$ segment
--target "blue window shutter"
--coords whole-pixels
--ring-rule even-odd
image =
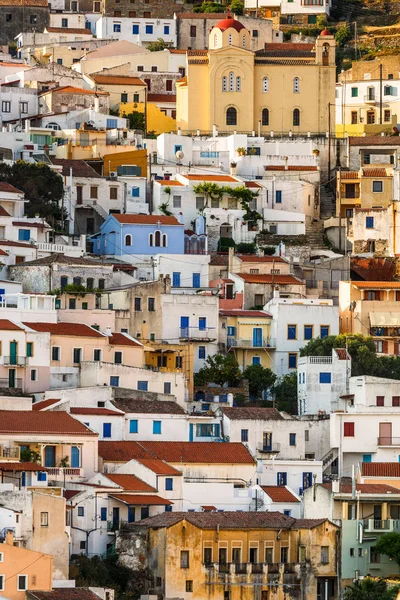
[[[38,476],[37,479],[42,482],[47,481],[47,473],[45,472],[38,472]]]
[[[282,203],[282,191],[278,190],[276,190],[276,203]]]
[[[232,326],[228,326],[227,329],[227,335],[230,336],[235,336],[236,334],[236,328]]]
[[[214,433],[215,437],[220,437],[220,424],[215,424],[214,429]]]
[[[106,124],[106,128],[109,129],[113,129],[117,128],[118,124],[118,123],[117,119],[107,119]]]
[[[205,359],[206,357],[206,350],[205,346],[199,346],[198,354],[198,358],[201,359]]]
[[[74,468],[80,468],[80,451],[78,447],[76,446],[72,446],[71,449],[71,467]]]
[[[173,478],[166,478],[165,483],[165,490],[168,491],[172,491],[173,489]]]
[[[261,365],[261,358],[258,356],[253,356],[252,359],[252,365]]]
[[[169,25],[164,25],[164,35],[168,35],[169,33]]]
[[[173,277],[172,286],[175,287],[180,287],[180,272],[173,272]]]
[[[138,433],[138,421],[137,419],[134,419],[130,420],[130,433]]]
[[[200,331],[206,331],[207,328],[206,323],[206,318],[204,317],[200,317],[199,316],[198,327]]]
[[[200,278],[200,273],[193,273],[193,286],[191,286],[195,288],[199,288],[201,287]]]
[[[321,372],[319,376],[319,382],[322,384],[330,384],[331,382],[331,373],[329,372]]]
[[[111,423],[103,423],[103,437],[106,438],[111,438]]]
[[[138,391],[148,391],[148,381],[138,381],[137,386]]]
[[[139,197],[140,193],[140,188],[138,187],[132,187],[132,197]]]
[[[367,215],[366,220],[366,228],[370,229],[374,228],[374,217],[368,217]]]
[[[320,329],[320,335],[321,339],[322,339],[329,336],[329,326],[321,326]]]
[[[110,386],[114,387],[118,387],[119,385],[119,376],[110,376]]]
[[[18,240],[21,241],[29,241],[30,237],[30,230],[28,229],[19,229],[18,232]]]
[[[132,27],[132,34],[139,34],[139,25],[135,24]]]
[[[161,425],[162,425],[161,421],[153,421],[153,434],[161,434]]]
[[[303,472],[303,489],[306,489],[312,486],[313,480],[312,472]]]
[[[102,507],[101,510],[101,521],[107,521],[107,509],[106,507]]]

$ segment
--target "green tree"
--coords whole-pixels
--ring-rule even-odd
[[[254,243],[249,243],[241,242],[237,244],[236,252],[240,254],[254,254],[256,251],[256,244]]]
[[[172,46],[172,42],[167,42],[162,38],[158,38],[156,41],[152,42],[147,45],[147,49],[152,52],[161,51],[162,51]]]
[[[139,111],[133,111],[127,115],[123,114],[123,117],[128,119],[129,121],[129,127],[130,129],[134,129],[142,131],[144,131],[144,125],[145,127],[144,118],[144,113]]]
[[[244,7],[244,2],[243,2],[240,0],[232,0],[230,7],[233,14],[238,15],[243,15]]]
[[[196,6],[194,9],[195,14],[196,13],[217,13],[224,12],[222,7],[221,4],[213,2],[203,2],[200,6]]]
[[[346,24],[337,29],[335,36],[335,40],[338,46],[343,47],[352,37],[351,31],[350,28]]]
[[[274,390],[275,394],[275,405],[278,410],[287,412],[290,414],[297,414],[297,372],[292,372],[294,373],[287,374],[281,377],[276,381]]]
[[[375,579],[368,577],[361,580],[356,581],[350,586],[346,586],[344,593],[344,600],[394,600],[397,596],[399,588],[398,585],[392,588],[388,588],[386,581],[381,579]]]
[[[243,377],[248,380],[249,386],[249,391],[251,396],[255,399],[261,399],[263,391],[268,389],[272,387],[276,380],[276,375],[269,368],[265,368],[261,365],[251,365],[246,368],[243,373]]]
[[[24,209],[28,217],[34,217],[38,215],[43,218],[54,228],[60,232],[63,220],[66,218],[66,213],[62,214],[61,202],[64,194],[63,181],[61,176],[44,163],[27,163],[23,161],[17,161],[12,166],[2,163],[0,166],[0,181],[4,181],[9,183],[18,189],[24,192],[27,203]]]
[[[394,561],[400,566],[400,533],[395,532],[391,532],[383,535],[379,538],[375,545],[375,550],[380,554],[384,554]]]
[[[237,362],[233,354],[230,353],[226,355],[220,354],[213,355],[207,358],[204,365],[195,376],[195,385],[205,385],[209,383],[213,383],[222,386],[225,384],[232,386],[236,385],[242,378],[242,375]]]

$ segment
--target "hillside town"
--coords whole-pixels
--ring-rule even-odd
[[[400,1],[389,0],[171,0],[0,0],[0,281],[0,598],[8,600],[400,600],[400,133]]]

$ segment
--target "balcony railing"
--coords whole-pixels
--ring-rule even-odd
[[[10,459],[13,460],[20,460],[20,449],[18,446],[8,447],[0,446],[0,458],[4,460]]]
[[[385,532],[390,531],[400,531],[400,520],[396,519],[376,520],[378,519],[365,519],[363,522],[365,531],[381,531]]]
[[[23,383],[23,382],[22,378],[17,378],[12,382],[7,378],[1,378],[0,381],[0,388],[10,388],[15,389],[19,388],[22,389]]]
[[[195,327],[185,327],[180,329],[179,335],[180,339],[211,340],[216,339],[216,329],[214,328],[199,329]]]
[[[207,569],[212,570],[220,574],[224,574],[249,575],[249,574],[258,575],[268,571],[268,573],[277,574],[282,569],[286,573],[294,573],[295,571],[296,563],[237,563],[233,562],[231,563],[204,563],[204,567]]]
[[[80,476],[81,474],[81,470],[80,468],[60,467],[51,467],[49,468],[48,469],[48,475],[51,476]]]
[[[259,443],[261,444],[257,444],[257,449],[259,452],[266,453],[279,453],[280,451],[280,443],[274,443],[267,445],[263,444]]]
[[[27,357],[19,356],[3,356],[3,365],[20,366],[26,366],[28,361]]]
[[[253,340],[230,337],[227,337],[227,343],[228,347],[234,347],[257,348],[276,348],[276,340],[273,338],[264,338],[261,340]]]
[[[378,437],[378,443],[377,441],[378,446],[391,446],[400,447],[400,437],[394,437],[388,436],[386,437]]]

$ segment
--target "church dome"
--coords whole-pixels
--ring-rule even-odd
[[[218,22],[214,27],[219,29],[222,31],[224,31],[230,28],[234,29],[238,32],[244,29],[246,29],[245,26],[238,21],[232,17],[228,17]]]

